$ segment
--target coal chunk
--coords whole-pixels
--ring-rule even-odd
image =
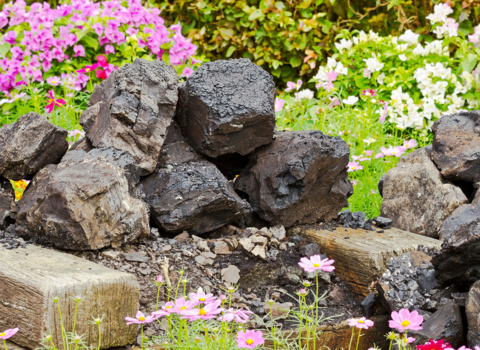
[[[180,233],[185,230],[192,234],[199,235],[213,230],[232,222],[238,221],[251,212],[250,205],[236,194],[233,187],[215,166],[196,153],[184,140],[165,146],[156,171],[142,180],[143,189],[146,195],[145,199],[151,209],[151,216],[156,225],[166,233]]]
[[[431,159],[431,147],[425,147],[416,150],[405,156],[401,157],[397,165],[386,173],[383,185],[383,201],[381,207],[381,215],[393,220],[393,226],[403,230],[435,238],[439,238],[439,231],[445,219],[460,205],[468,203],[468,199],[459,187],[447,182],[443,177]]]
[[[444,116],[436,121],[433,125],[432,129],[434,136],[432,146],[432,159],[441,171],[442,175],[446,178],[453,181],[462,181],[472,183],[480,182],[480,111],[472,111],[470,112],[461,112],[456,114]]]
[[[373,315],[374,307],[376,303],[377,300],[375,295],[374,293],[370,293],[361,303],[362,308],[363,307],[365,314],[366,317],[369,318]]]
[[[139,180],[140,170],[137,169],[134,161],[127,153],[111,149],[96,149],[87,153],[83,151],[69,151],[58,165],[49,165],[37,173],[18,204],[16,230],[22,237],[35,239],[42,244],[50,244],[61,249],[86,250],[96,250],[110,245],[117,247],[123,244],[136,241],[148,236],[150,231],[148,209],[141,199],[142,193],[136,185]]]
[[[20,117],[17,122],[6,125],[0,129],[0,175],[6,178],[13,180],[29,179],[41,169],[49,164],[55,164],[59,162],[68,149],[68,142],[66,141],[67,131],[52,124],[43,116],[39,114],[31,112]]]
[[[374,219],[374,224],[379,227],[382,228],[384,228],[391,225],[393,221],[391,219],[380,216],[379,216]]]
[[[206,156],[215,158],[223,155],[237,153],[241,155],[246,155],[250,153],[256,148],[271,142],[274,134],[275,120],[274,102],[276,91],[272,76],[267,72],[247,59],[232,59],[205,63],[187,79],[186,84],[180,89],[179,96],[178,110],[175,118],[182,131],[196,151]]]
[[[15,216],[15,195],[14,190],[9,180],[5,178],[0,176],[0,229],[3,229],[13,223]]]
[[[339,215],[339,219],[341,224],[343,224],[343,227],[356,229],[360,228],[364,229],[365,227],[366,221],[366,214],[363,212],[353,212],[353,213],[348,209],[344,211],[342,211]]]
[[[111,74],[107,80],[96,86],[90,99],[89,106],[82,114],[80,122],[86,132],[86,136],[95,148],[113,148],[117,150],[127,152],[133,159],[141,171],[142,176],[152,173],[155,169],[162,146],[166,137],[166,133],[174,115],[178,98],[178,76],[173,68],[158,60],[150,62],[143,59],[136,59],[133,64],[127,64]]]
[[[280,132],[271,144],[258,148],[250,157],[248,166],[235,181],[235,189],[247,195],[254,211],[263,219],[267,221],[272,225],[281,225],[288,227],[298,224],[314,223],[323,220],[327,221],[337,217],[340,210],[348,205],[348,199],[353,193],[353,187],[348,179],[346,166],[349,158],[349,146],[339,137],[329,137],[319,131]]]

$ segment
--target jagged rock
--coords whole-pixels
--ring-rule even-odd
[[[95,149],[87,153],[80,151],[69,151],[58,165],[49,165],[37,173],[18,204],[17,232],[23,236],[37,238],[39,242],[52,244],[59,248],[81,250],[99,249],[110,245],[117,246],[146,237],[150,232],[147,206],[141,201],[142,192],[135,186],[139,179],[139,172],[132,159],[127,153],[111,149]]]
[[[480,182],[480,111],[465,112],[455,114],[444,116],[436,121],[433,125],[432,129],[434,136],[432,145],[433,149],[432,154],[432,159],[441,171],[443,176],[452,181],[462,181],[472,183]]]
[[[373,221],[375,225],[381,228],[385,228],[391,226],[394,220],[380,216],[377,216]]]
[[[361,303],[361,305],[363,308],[365,312],[365,317],[370,318],[373,314],[373,309],[375,305],[377,300],[375,295],[374,293],[370,293]]]
[[[178,76],[174,69],[166,65],[163,61],[155,60],[151,62],[141,59],[136,59],[133,64],[127,64],[111,74],[108,79],[96,86],[90,99],[89,106],[82,114],[80,122],[86,132],[86,136],[95,148],[104,148],[108,147],[127,152],[134,160],[141,171],[142,176],[152,173],[156,166],[160,151],[166,137],[166,132],[174,115],[178,97]]]
[[[456,209],[444,222],[440,231],[440,236],[443,240],[442,246],[440,252],[434,256],[432,261],[437,272],[437,278],[442,284],[451,283],[467,284],[470,285],[480,279],[480,190],[470,205],[464,205]]]
[[[480,313],[480,280],[472,285],[468,294],[465,310],[468,324],[467,345],[472,348],[480,343],[480,318],[478,317]]]
[[[179,233],[185,230],[196,235],[208,232],[240,219],[251,211],[249,204],[238,196],[231,185],[215,166],[193,151],[189,145],[181,141],[166,146],[155,172],[142,180],[143,189],[147,195],[145,199],[151,208],[151,216],[155,223],[164,231],[170,233]]]
[[[300,249],[300,252],[302,256],[310,258],[312,256],[316,255],[320,255],[320,246],[316,243],[311,243],[304,246]]]
[[[461,314],[460,307],[454,304],[453,300],[449,300],[441,307],[422,324],[422,331],[412,331],[411,335],[416,338],[415,344],[423,344],[431,339],[435,340],[444,339],[453,347],[457,348],[465,344],[464,339],[462,316]]]
[[[222,155],[238,153],[245,156],[258,147],[270,143],[273,138],[275,123],[274,101],[275,97],[275,87],[272,76],[260,67],[245,59],[232,59],[205,63],[187,79],[187,83],[180,89],[178,110],[175,118],[182,131],[197,152],[210,157],[217,157]]]
[[[51,123],[43,116],[39,114],[31,112],[20,117],[17,122],[3,126],[0,130],[0,175],[12,180],[29,179],[41,169],[49,164],[55,164],[59,162],[68,149],[68,142],[66,141],[67,131],[58,127]]]
[[[87,153],[94,148],[92,144],[87,137],[82,137],[84,138],[80,139],[74,143],[70,146],[69,151],[77,150],[81,150],[87,152]]]
[[[348,206],[348,198],[353,192],[352,186],[348,179],[346,166],[348,162],[349,152],[348,145],[339,137],[329,137],[318,131],[301,131],[297,132],[281,132],[271,144],[259,148],[252,154],[248,166],[235,181],[235,188],[248,195],[249,201],[254,211],[263,219],[274,225],[280,224],[288,227],[298,224],[313,223],[323,220],[329,220],[337,217],[339,211],[344,207]]]
[[[439,232],[443,222],[458,206],[469,202],[461,189],[445,181],[430,157],[431,147],[429,146],[417,150],[401,158],[398,164],[386,174],[383,185],[383,199],[381,210],[381,215],[393,220],[392,226],[408,231],[435,238],[439,238]]]
[[[223,281],[228,283],[232,283],[234,284],[238,282],[240,278],[239,271],[240,273],[240,271],[237,266],[233,265],[229,265],[228,267],[221,270],[221,276]]]
[[[4,229],[14,221],[15,215],[15,193],[13,188],[9,180],[4,178],[0,175],[0,229]]]

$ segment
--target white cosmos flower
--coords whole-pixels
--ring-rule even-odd
[[[304,89],[297,93],[295,93],[295,97],[297,100],[304,99],[312,99],[314,95],[314,93],[313,91],[308,89]]]
[[[353,96],[349,96],[348,98],[343,100],[342,102],[347,105],[353,105],[359,101],[358,97]]]
[[[380,71],[384,66],[384,64],[378,61],[379,60],[375,57],[371,57],[373,58],[365,59],[364,58],[365,63],[366,61],[367,69],[372,72]]]

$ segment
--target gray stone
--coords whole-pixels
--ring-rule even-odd
[[[83,137],[74,143],[70,146],[69,151],[77,150],[81,150],[87,152],[87,153],[94,148],[93,146],[87,137]]]
[[[0,229],[4,229],[14,221],[16,215],[15,214],[16,209],[15,200],[15,193],[13,188],[9,180],[0,176]]]
[[[228,267],[221,270],[221,276],[223,281],[229,283],[236,284],[240,279],[240,270],[234,265],[229,265]]]
[[[383,199],[381,210],[381,215],[393,220],[392,225],[403,230],[435,238],[439,238],[439,232],[444,221],[460,205],[469,203],[461,189],[445,181],[433,162],[430,158],[431,147],[424,147],[400,158],[398,164],[386,174],[383,186]]]
[[[166,133],[174,115],[178,98],[178,75],[172,67],[166,65],[163,61],[155,60],[150,62],[143,59],[137,58],[133,64],[127,64],[111,74],[108,79],[96,86],[90,99],[88,108],[81,114],[80,123],[86,132],[86,136],[91,142],[94,147],[101,148],[109,147],[126,152],[132,157],[141,171],[142,176],[152,173],[156,166],[162,145],[166,137]]]
[[[122,253],[121,256],[125,258],[125,260],[132,262],[147,262],[151,260],[151,259],[146,253],[142,252],[132,252],[130,253]]]
[[[249,164],[235,181],[235,188],[247,195],[254,211],[263,219],[267,221],[272,225],[281,225],[288,227],[298,224],[314,223],[323,220],[330,220],[336,218],[340,210],[348,205],[347,199],[353,192],[353,188],[347,177],[347,168],[349,153],[348,145],[340,138],[326,136],[319,131],[301,131],[297,132],[281,132],[271,144],[257,148],[250,158]]]
[[[312,256],[316,255],[320,255],[320,246],[316,243],[310,243],[301,248],[300,252],[302,256],[308,257],[309,258]]]
[[[49,164],[57,164],[68,150],[67,131],[47,121],[46,117],[36,113],[32,112],[22,116],[14,123],[3,126],[0,130],[0,176],[13,180],[29,179],[45,166]]]
[[[197,152],[213,158],[223,155],[237,153],[243,155],[251,153],[255,148],[270,143],[273,138],[275,123],[274,101],[275,97],[275,87],[272,76],[261,68],[246,59],[232,59],[205,63],[187,79],[187,83],[180,89],[178,110],[175,118],[184,134]]]

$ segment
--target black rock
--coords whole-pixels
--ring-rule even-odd
[[[370,318],[373,314],[373,309],[375,305],[377,300],[375,295],[374,293],[370,293],[361,303],[361,305],[363,308],[365,312],[365,317]]]
[[[384,228],[392,224],[393,220],[380,216],[379,216],[374,219],[374,223],[377,227]]]

